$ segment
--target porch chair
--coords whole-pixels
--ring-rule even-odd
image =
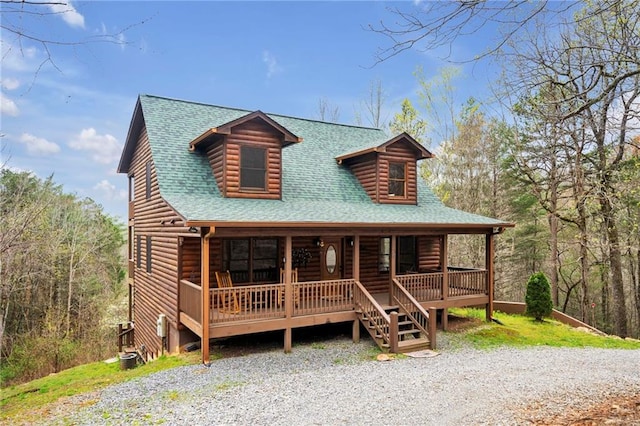
[[[218,292],[218,308],[219,312],[223,313],[238,314],[240,311],[240,306],[236,292],[232,291],[233,292]],[[223,271],[215,271],[216,280],[219,289],[233,288],[232,280],[229,271],[221,272]]]
[[[277,292],[277,296],[276,298],[278,306],[279,307],[283,305],[285,301],[285,291],[279,288]],[[299,303],[300,296],[298,288],[294,288],[293,293],[293,298],[295,306],[297,307]],[[291,283],[298,283],[298,269],[294,268],[291,272]],[[285,269],[280,267],[280,283],[285,283]]]

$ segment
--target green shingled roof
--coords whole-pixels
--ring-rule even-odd
[[[418,205],[377,204],[372,201],[346,166],[337,164],[335,159],[338,155],[356,151],[362,147],[379,145],[390,138],[382,130],[336,124],[270,114],[266,115],[304,140],[286,147],[282,150],[282,200],[267,200],[224,198],[219,191],[205,153],[188,151],[189,142],[210,128],[217,127],[246,115],[249,111],[145,95],[141,95],[139,100],[155,166],[161,195],[172,207],[188,221],[233,222],[272,222],[365,224],[447,224],[501,226],[505,222],[445,207],[421,180],[418,184]],[[134,141],[128,139],[123,158],[127,155],[127,146]]]

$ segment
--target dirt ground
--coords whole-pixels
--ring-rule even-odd
[[[589,426],[602,425],[640,425],[640,395],[633,396],[612,398],[588,407],[580,407],[574,410],[571,410],[560,415],[532,421],[532,424],[541,425]]]

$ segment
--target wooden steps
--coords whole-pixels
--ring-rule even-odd
[[[420,330],[415,327],[413,321],[404,313],[398,312],[399,308],[389,306],[384,309],[387,314],[395,311],[398,315],[397,343],[398,342],[397,352],[410,352],[422,350],[430,348],[430,341],[427,336],[423,335]],[[373,339],[383,352],[387,352],[391,351],[391,347],[374,323],[367,320],[361,311],[357,310],[356,312],[360,321],[365,327]]]

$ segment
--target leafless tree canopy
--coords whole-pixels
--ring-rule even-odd
[[[494,2],[475,0],[458,0],[454,1],[435,1],[421,2],[412,7],[400,7],[388,8],[395,19],[368,25],[369,30],[382,35],[388,39],[389,44],[379,48],[375,55],[376,64],[385,61],[410,49],[425,51],[446,47],[448,50],[443,59],[451,59],[451,45],[469,36],[473,36],[488,25],[496,25],[501,29],[501,33],[485,51],[477,52],[473,57],[462,60],[463,62],[476,60],[498,52],[524,28],[537,17],[543,17],[549,25],[553,19],[577,8],[582,3],[578,1],[554,2],[545,0],[541,1],[513,0]],[[601,8],[606,9],[611,2],[604,2]]]

